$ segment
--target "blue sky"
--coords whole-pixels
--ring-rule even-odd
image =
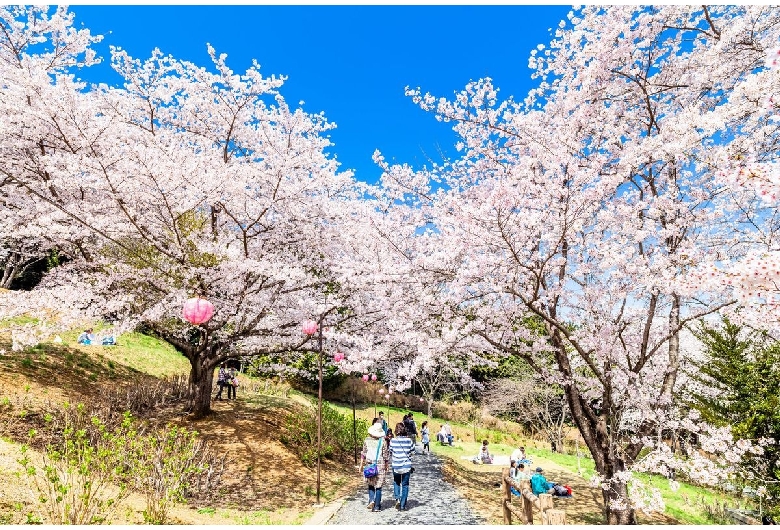
[[[522,98],[533,85],[527,64],[530,51],[538,44],[550,42],[549,28],[555,28],[571,8],[565,5],[469,6],[410,6],[235,5],[227,6],[201,5],[71,5],[77,24],[105,37],[98,49],[102,57],[108,57],[108,45],[120,46],[139,59],[145,59],[156,46],[166,53],[207,67],[210,63],[205,43],[213,45],[218,53],[227,53],[229,67],[241,73],[256,59],[265,75],[284,75],[289,78],[280,91],[291,106],[305,100],[304,110],[315,113],[322,112],[339,127],[330,133],[335,145],[331,150],[344,168],[354,169],[359,180],[373,182],[381,175],[371,158],[376,148],[390,161],[409,163],[418,168],[427,163],[427,156],[440,161],[439,150],[454,156],[454,135],[449,124],[437,122],[432,114],[420,110],[403,93],[407,85],[441,96],[451,96],[472,80],[491,76],[501,95]],[[117,82],[106,61],[82,77],[89,81]]]

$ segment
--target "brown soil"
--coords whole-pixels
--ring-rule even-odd
[[[197,505],[181,505],[172,510],[170,523],[178,524],[301,524],[314,513],[312,506],[316,499],[316,470],[303,466],[299,458],[278,440],[284,419],[292,407],[304,406],[294,400],[250,394],[240,387],[237,400],[213,402],[213,415],[193,423],[181,412],[182,404],[154,410],[146,420],[157,422],[171,422],[196,430],[218,452],[227,456],[228,468],[217,491],[209,501],[198,501]],[[7,437],[0,441],[0,515],[0,525],[25,523],[25,512],[29,511],[30,496],[21,485],[18,442],[23,441],[31,425],[40,420],[41,413],[65,401],[89,403],[99,398],[100,393],[118,382],[143,384],[154,379],[117,364],[110,371],[93,351],[86,348],[64,348],[48,351],[44,359],[39,355],[26,356],[32,360],[22,364],[23,356],[10,353],[10,345],[5,337],[0,337],[0,349],[6,349],[6,355],[0,357],[0,435]],[[358,481],[351,462],[339,463],[325,460],[321,475],[321,501],[326,502],[354,491]],[[131,496],[115,514],[112,524],[143,524],[144,499],[139,496]],[[27,410],[25,418],[19,418],[13,411]],[[89,378],[97,372],[102,376]],[[107,382],[96,384],[95,379]]]

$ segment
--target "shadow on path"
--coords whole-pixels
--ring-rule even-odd
[[[368,498],[367,489],[364,485],[356,492],[348,497],[339,511],[328,521],[327,525],[374,525],[407,524],[418,525],[451,524],[456,525],[485,524],[485,521],[474,513],[465,499],[448,483],[444,481],[442,474],[442,460],[434,454],[413,456],[413,463],[415,470],[410,479],[409,494],[407,502],[407,511],[401,512],[394,508],[392,472],[390,473],[382,489],[382,512],[372,512],[367,509]]]

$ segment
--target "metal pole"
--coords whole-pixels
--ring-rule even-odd
[[[323,346],[322,323],[320,323],[318,341],[318,370],[319,374],[318,397],[317,434],[317,470],[316,493],[316,503],[320,505],[321,463],[321,437],[322,415],[322,399],[323,375],[322,360]]]
[[[356,403],[355,386],[354,381],[352,381],[352,401],[353,423],[353,437],[354,457],[354,461],[356,466],[358,463],[357,437],[356,434],[356,411],[355,407]]]

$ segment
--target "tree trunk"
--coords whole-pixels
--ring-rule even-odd
[[[628,497],[627,484],[623,481],[611,481],[611,487],[607,490],[602,490],[605,507],[605,517],[607,524],[614,525],[622,525],[637,524],[636,515],[635,510],[629,506],[627,501]]]
[[[187,411],[191,414],[193,419],[199,419],[211,414],[211,397],[213,384],[214,371],[216,364],[200,356],[191,362],[191,366],[189,384],[189,394]]]

